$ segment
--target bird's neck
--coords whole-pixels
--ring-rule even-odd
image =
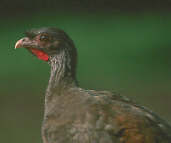
[[[50,58],[51,71],[50,76],[49,82],[46,94],[46,96],[53,96],[55,93],[55,97],[57,95],[61,95],[63,90],[70,88],[71,88],[77,85],[75,71],[75,66],[72,66],[73,62],[69,54],[66,53],[68,52],[62,51],[57,55],[55,55],[51,57]]]

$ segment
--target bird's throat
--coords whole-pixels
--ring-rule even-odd
[[[70,65],[71,59],[69,59],[64,51],[59,54],[49,58],[50,63],[51,67],[51,71],[50,75],[49,84],[48,86],[46,95],[50,96],[53,95],[54,92],[58,92],[59,93],[66,88],[67,88],[71,87],[76,86],[76,80],[74,75],[76,74],[71,72],[73,72],[73,71]]]
[[[38,56],[36,57],[42,60],[47,61],[49,60],[49,56],[44,52],[40,50],[38,50],[34,48],[30,48],[30,51],[36,56]]]

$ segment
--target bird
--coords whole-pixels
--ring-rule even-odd
[[[125,96],[109,91],[101,91],[84,89],[79,86],[76,76],[77,62],[77,51],[74,43],[68,34],[61,29],[53,27],[43,27],[41,28],[35,28],[25,32],[25,36],[16,42],[15,49],[24,48],[39,59],[44,61],[50,65],[50,77],[47,89],[46,88],[44,114],[41,131],[43,143],[171,143],[171,127],[169,123],[147,108],[139,105]]]

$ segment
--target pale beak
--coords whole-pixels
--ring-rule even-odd
[[[31,40],[27,37],[25,37],[17,41],[15,45],[15,49],[20,48],[38,48],[38,45],[36,41],[32,40]]]
[[[23,39],[18,40],[15,45],[15,49],[23,47],[23,43],[25,40],[25,38],[21,38]]]

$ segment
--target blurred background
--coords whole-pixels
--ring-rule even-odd
[[[2,0],[0,7],[0,92],[0,142],[5,143],[41,143],[40,129],[43,116],[45,90],[47,86],[49,77],[49,66],[46,62],[41,61],[34,57],[24,49],[13,50],[16,41],[24,36],[24,32],[28,29],[49,26],[58,27],[64,29],[74,41],[79,53],[78,70],[78,79],[81,87],[86,89],[109,90],[114,91],[131,98],[138,103],[149,108],[171,123],[171,30],[171,0],[145,0],[141,1],[133,0],[75,0],[71,1],[63,0],[54,0],[50,1],[46,0],[15,0],[11,1],[7,0]]]

